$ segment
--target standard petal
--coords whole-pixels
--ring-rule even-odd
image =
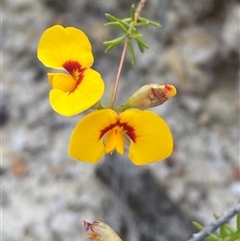
[[[104,91],[104,83],[101,76],[98,72],[91,69],[84,70],[83,78],[78,86],[72,91],[68,93],[58,89],[52,89],[49,95],[51,107],[58,113],[64,116],[70,116],[78,114],[89,108],[95,104],[102,96]]]
[[[80,30],[73,27],[69,27],[65,28],[60,25],[56,25],[49,28],[42,34],[38,47],[37,55],[39,59],[45,66],[50,67],[56,69],[63,69],[63,64],[67,61],[74,61],[78,62],[81,66],[83,68],[91,67],[93,60],[93,56],[91,50],[91,45],[89,41],[87,36]]]
[[[126,122],[130,126],[134,127],[134,132],[136,136],[135,141],[131,141],[129,149],[129,157],[135,165],[143,165],[162,160],[166,158],[171,155],[173,148],[173,140],[171,132],[168,126],[164,120],[153,112],[147,110],[143,111],[135,109],[131,109],[121,113],[120,116],[121,122]]]
[[[117,118],[117,115],[115,111],[108,109],[96,111],[87,115],[78,123],[73,132],[70,139],[69,150],[69,155],[76,160],[83,161],[91,163],[95,163],[99,161],[103,156],[105,152],[105,148],[102,139],[102,131],[110,125],[116,122]]]

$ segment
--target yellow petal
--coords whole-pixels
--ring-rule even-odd
[[[117,154],[123,155],[124,153],[124,136],[122,130],[123,129],[118,128],[117,131],[116,136],[117,140],[116,147],[116,151],[119,153]]]
[[[116,126],[111,129],[106,133],[105,146],[105,151],[107,154],[110,153],[116,149],[118,153],[118,154],[123,155],[124,153],[124,137],[123,132],[121,127]]]
[[[101,76],[98,72],[91,69],[84,70],[83,78],[73,91],[67,93],[61,90],[57,89],[52,89],[49,95],[51,107],[58,113],[64,116],[70,116],[78,114],[94,105],[102,96],[104,91],[104,83]]]
[[[70,139],[69,150],[69,155],[76,160],[83,161],[91,163],[95,163],[99,161],[103,156],[105,152],[105,148],[102,139],[102,131],[110,125],[115,123],[117,119],[117,115],[115,111],[108,109],[96,111],[87,115],[78,123],[73,132]]]
[[[116,129],[114,128],[110,130],[106,133],[105,146],[105,151],[107,154],[112,152],[116,148],[117,140],[116,133]]]
[[[160,85],[159,88],[161,88],[165,94],[168,99],[172,98],[173,97],[177,94],[177,90],[176,90],[175,86],[171,85]]]
[[[49,73],[47,74],[48,76],[48,80],[50,85],[52,86],[53,78],[56,74],[63,74],[61,73]]]
[[[142,165],[162,160],[166,158],[171,155],[173,148],[173,140],[171,132],[168,126],[164,120],[153,112],[147,110],[143,111],[135,109],[131,109],[121,113],[120,118],[121,122],[125,122],[126,123],[134,128],[135,138],[135,142],[131,141],[129,149],[129,157],[135,165]]]
[[[70,60],[78,62],[82,68],[87,68],[92,66],[93,60],[93,56],[91,50],[91,45],[89,41],[87,36],[80,30],[73,27],[69,27],[65,28],[60,25],[56,25],[49,28],[43,33],[39,42],[38,48],[37,55],[39,59],[45,66],[57,69],[62,69],[65,62]]]
[[[70,75],[68,74],[60,73],[56,73],[58,74],[48,74],[50,84],[51,84],[53,88],[61,90],[65,92],[67,92],[72,91],[75,87],[77,81]]]

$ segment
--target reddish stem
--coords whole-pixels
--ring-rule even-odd
[[[114,105],[116,98],[116,96],[119,84],[121,72],[123,67],[124,59],[125,57],[128,44],[129,38],[127,37],[125,42],[121,57],[119,66],[116,78],[113,92],[111,101],[110,108],[114,109]]]

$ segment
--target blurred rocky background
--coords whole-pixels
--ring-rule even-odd
[[[153,110],[160,115],[169,123],[175,139],[175,149],[173,155],[165,161],[138,168],[131,164],[127,157],[108,156],[97,165],[90,165],[72,160],[67,153],[69,136],[81,116],[67,118],[59,116],[50,107],[48,101],[49,86],[46,73],[50,71],[41,64],[36,57],[36,51],[39,39],[45,29],[55,24],[66,26],[75,26],[86,32],[92,42],[95,59],[94,68],[100,71],[106,83],[106,92],[103,99],[104,104],[108,106],[121,52],[120,47],[105,55],[102,42],[118,36],[118,30],[103,26],[107,21],[104,15],[106,12],[120,17],[128,17],[131,4],[137,5],[138,1],[120,0],[40,0],[1,0],[1,77],[2,81],[1,104],[1,113],[2,161],[0,170],[2,195],[1,201],[2,215],[1,238],[5,241],[80,241],[88,240],[83,229],[83,221],[101,220],[107,223],[121,235],[124,241],[142,241],[187,240],[193,231],[190,220],[196,220],[206,224],[213,220],[212,213],[220,214],[235,205],[240,195],[239,142],[239,80],[240,2],[236,0],[177,0],[149,0],[144,8],[142,16],[161,22],[162,28],[146,27],[141,30],[151,48],[143,54],[137,53],[137,67],[133,69],[128,58],[125,62],[117,102],[122,103],[132,93],[146,83],[172,83],[178,88],[178,95],[163,105]],[[170,233],[177,235],[170,238]]]

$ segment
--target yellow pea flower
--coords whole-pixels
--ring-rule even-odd
[[[91,45],[86,35],[79,29],[72,27],[65,28],[60,25],[55,25],[55,26],[48,28],[42,35],[38,46],[37,55],[40,61],[47,67],[55,69],[62,69],[66,71],[66,73],[48,73],[49,82],[52,87],[52,89],[49,94],[50,103],[53,109],[60,114],[66,116],[70,116],[75,115],[89,108],[97,102],[102,97],[104,90],[104,83],[100,74],[96,71],[90,68],[92,66],[94,59],[92,54]]]
[[[129,144],[129,159],[136,165],[142,165],[162,160],[171,155],[173,148],[173,138],[170,129],[164,120],[156,114],[147,110],[129,109],[119,114],[115,111],[111,109],[98,110],[87,115],[78,123],[73,132],[70,139],[69,150],[69,155],[76,160],[92,163],[100,161],[104,154],[108,154],[116,150],[118,154],[123,155],[124,153],[124,146]]]

